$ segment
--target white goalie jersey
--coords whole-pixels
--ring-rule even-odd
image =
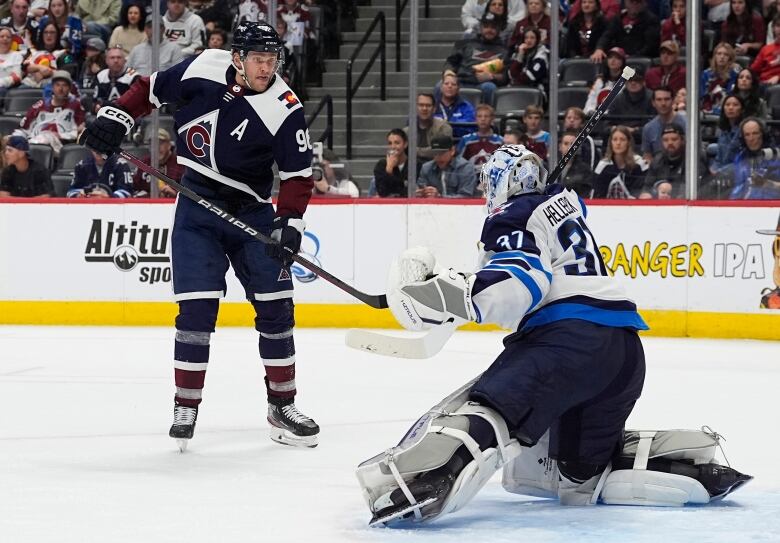
[[[471,294],[478,322],[493,322],[510,329],[522,330],[564,319],[579,319],[603,325],[643,330],[648,328],[623,290],[607,273],[595,239],[585,223],[587,208],[576,194],[557,185],[552,185],[542,194],[522,194],[497,207],[485,220],[480,241],[480,264]]]

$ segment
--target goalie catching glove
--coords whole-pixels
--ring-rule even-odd
[[[89,123],[79,136],[78,143],[96,152],[109,156],[120,151],[121,144],[125,137],[134,126],[134,121],[128,113],[116,107],[110,106],[104,106],[99,111],[95,120]]]
[[[477,313],[471,300],[471,292],[475,279],[474,275],[467,275],[457,272],[453,269],[438,269],[435,264],[435,258],[427,248],[418,247],[406,250],[392,264],[388,279],[387,297],[390,308],[395,318],[404,328],[414,331],[423,330],[452,321],[457,325],[477,320]]]

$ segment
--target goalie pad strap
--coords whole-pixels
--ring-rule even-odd
[[[633,469],[638,470],[643,470],[647,468],[648,458],[649,460],[651,446],[654,438],[657,432],[653,431],[639,431],[639,440],[636,449],[636,454],[634,460]]]
[[[387,464],[391,472],[407,500],[408,500],[411,505],[417,505],[417,502],[399,472],[395,464],[392,454],[389,454],[387,460]],[[415,517],[418,521],[421,517],[420,507],[417,507],[413,509]]]

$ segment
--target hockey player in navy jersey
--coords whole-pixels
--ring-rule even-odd
[[[488,212],[480,238],[480,264],[475,274],[437,267],[433,255],[425,248],[409,249],[394,263],[388,283],[388,301],[396,319],[408,330],[422,330],[449,322],[497,323],[515,332],[504,339],[504,350],[485,372],[450,395],[417,421],[398,445],[360,464],[357,475],[377,524],[399,519],[428,520],[463,507],[497,470],[505,465],[504,484],[511,491],[558,498],[565,504],[616,503],[654,505],[700,504],[724,495],[750,478],[712,462],[718,435],[697,431],[638,437],[634,441],[624,438],[624,425],[642,391],[646,364],[638,331],[648,329],[635,306],[607,272],[594,237],[586,224],[587,210],[583,200],[559,184],[547,185],[547,173],[539,157],[520,145],[504,145],[492,155],[480,173]],[[679,455],[660,462],[666,451]]]
[[[182,184],[280,243],[267,246],[235,228],[195,202],[182,198],[177,201],[172,237],[173,294],[178,305],[174,359],[176,389],[173,424],[169,433],[183,449],[193,435],[209,357],[210,338],[215,329],[220,299],[226,292],[225,274],[231,264],[256,312],[255,326],[259,334],[259,353],[265,368],[271,438],[279,443],[311,447],[316,445],[320,427],[296,408],[293,287],[289,267],[292,254],[299,250],[305,224],[302,218],[312,192],[312,149],[301,103],[278,74],[284,45],[274,29],[265,23],[245,22],[235,28],[231,52],[209,49],[168,69],[137,80],[128,91],[111,104],[103,107],[79,140],[96,151],[107,154],[115,153],[137,118],[166,103],[177,103],[176,120],[178,162],[186,167]],[[276,211],[271,204],[274,162],[281,180]]]

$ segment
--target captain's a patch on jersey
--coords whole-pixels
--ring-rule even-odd
[[[288,90],[282,94],[278,98],[278,100],[284,103],[287,109],[291,109],[300,103],[291,90]]]

